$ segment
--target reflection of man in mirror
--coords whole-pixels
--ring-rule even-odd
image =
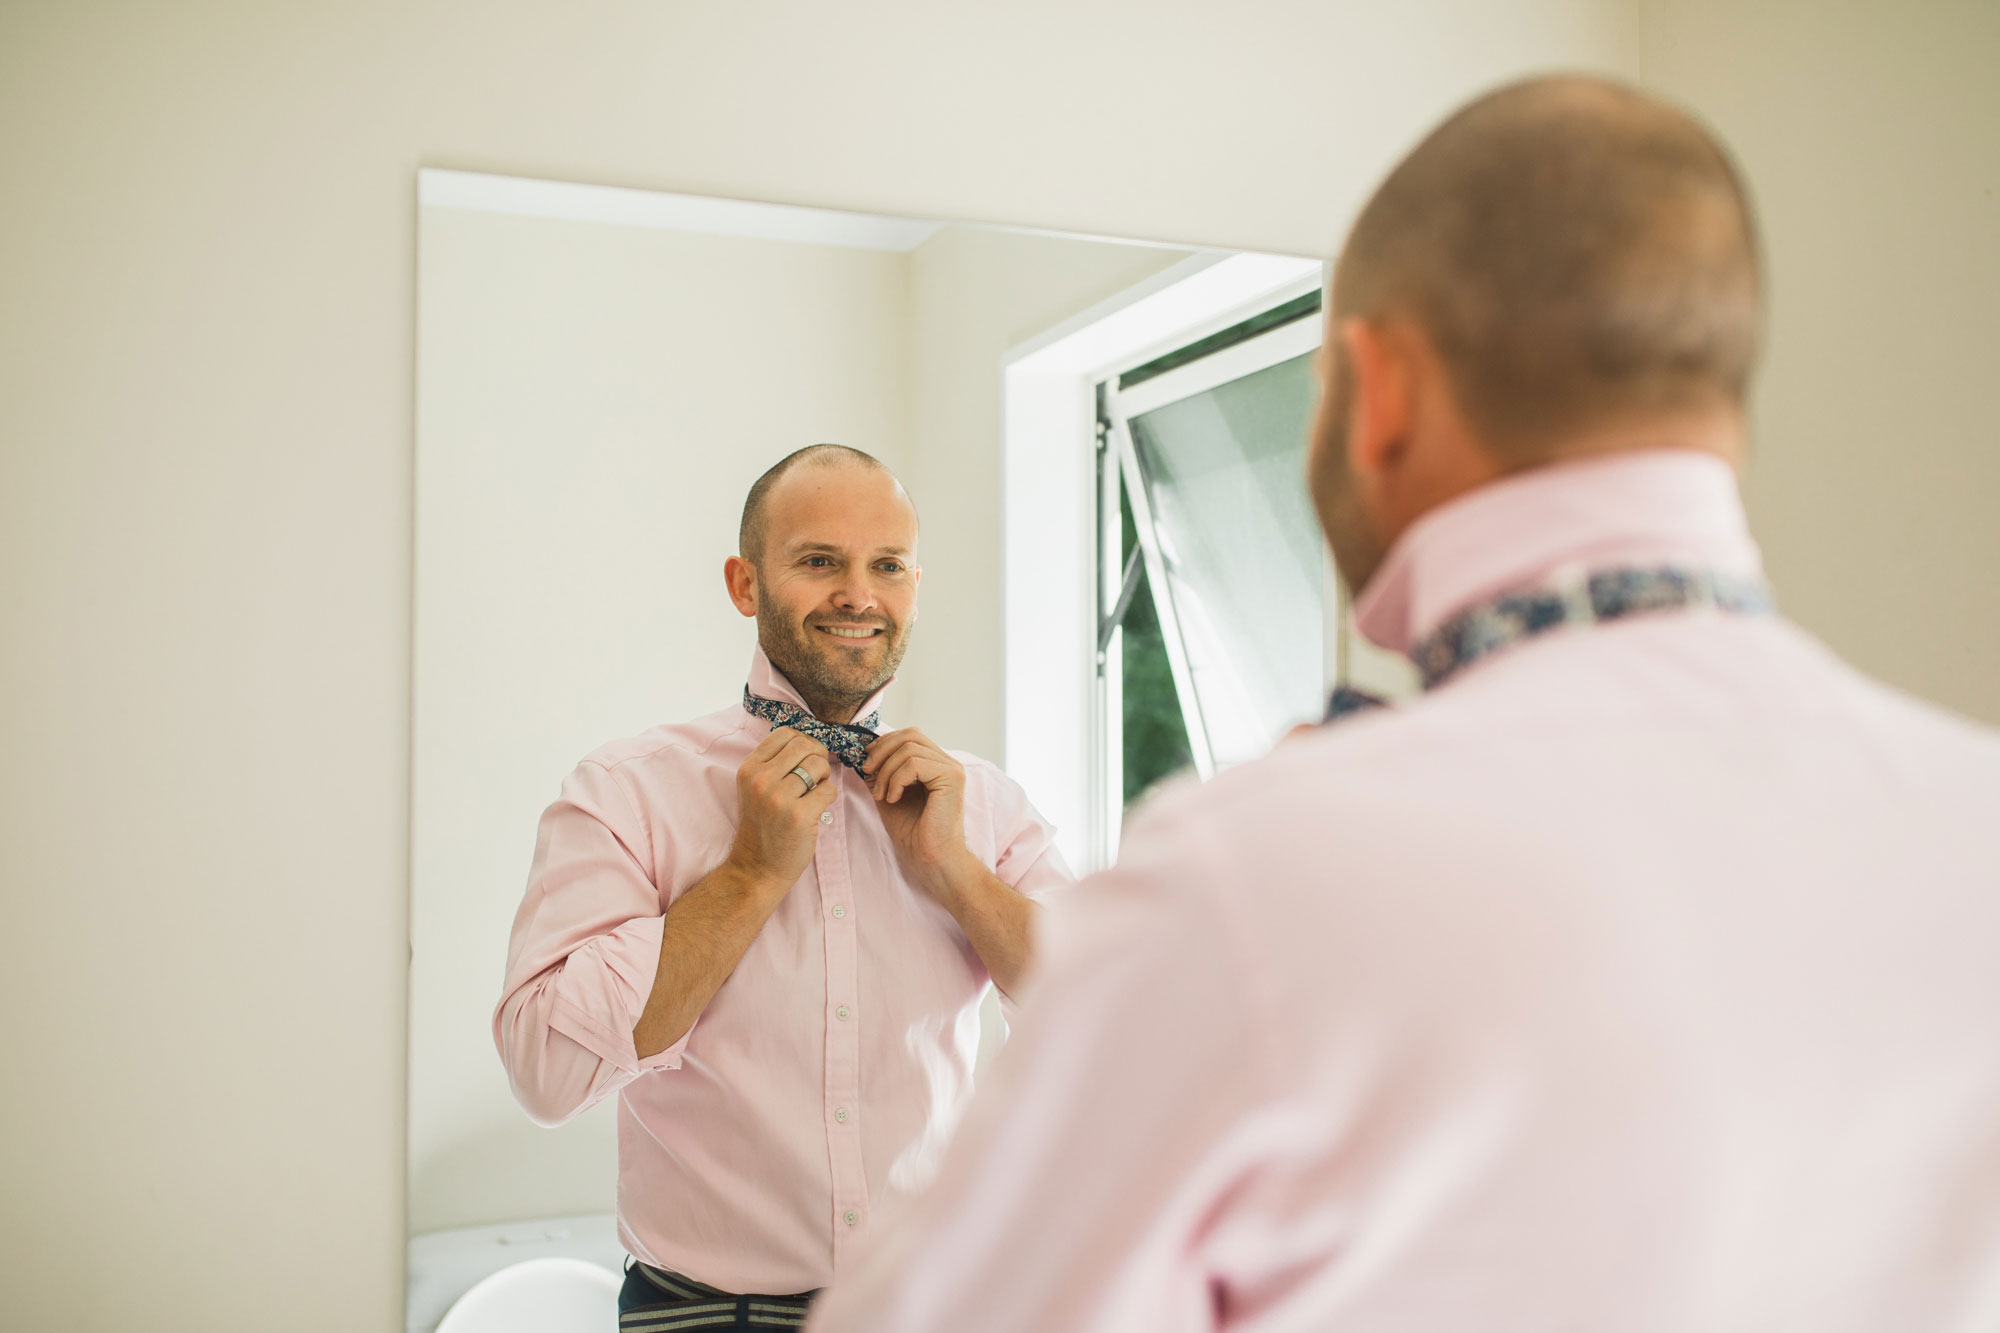
[[[1573,77],[1520,83],[1473,102],[1415,147],[1358,215],[1331,287],[1309,481],[1365,634],[1412,657],[1427,689],[1392,707],[1338,694],[1330,723],[1212,781],[1164,795],[1134,819],[1119,866],[1052,906],[1043,961],[1008,1050],[948,1154],[934,1191],[813,1314],[818,1333],[1034,1330],[1751,1330],[1792,1333],[2000,1327],[2000,836],[2000,736],[1868,680],[1772,611],[1736,487],[1762,299],[1749,202],[1724,150],[1685,114],[1618,85]]]
[[[917,612],[917,515],[898,481],[870,455],[826,444],[787,456],[751,488],[725,578],[735,606],[759,625],[744,698],[709,716],[608,745],[580,763],[542,819],[526,897],[517,916],[495,1034],[517,1098],[538,1122],[555,1126],[610,1094],[619,1094],[619,1231],[634,1259],[620,1301],[626,1324],[683,1329],[798,1325],[809,1294],[850,1270],[878,1211],[927,1181],[970,1089],[986,984],[1012,993],[1027,964],[1035,901],[1069,881],[1050,834],[1018,787],[989,762],[944,750],[917,728],[883,731],[876,705],[902,659]]]

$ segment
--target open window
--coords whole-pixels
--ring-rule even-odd
[[[1263,754],[1293,725],[1318,717],[1332,673],[1329,652],[1339,593],[1304,483],[1305,447],[1318,388],[1313,366],[1320,339],[1320,293],[1316,288],[1179,348],[1107,375],[1097,385],[1098,742],[1107,822],[1160,779],[1190,767],[1202,777]]]

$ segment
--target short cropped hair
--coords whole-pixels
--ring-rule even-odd
[[[1722,145],[1685,113],[1616,83],[1588,77],[1552,77],[1517,83],[1480,97],[1439,126],[1392,172],[1362,211],[1337,262],[1331,300],[1336,319],[1405,316],[1435,345],[1461,410],[1503,461],[1523,464],[1559,437],[1621,417],[1724,404],[1742,409],[1758,352],[1762,321],[1762,284],[1755,227],[1746,188]]]
[[[765,537],[764,527],[768,493],[787,472],[801,463],[847,463],[886,472],[890,470],[882,462],[866,452],[836,443],[819,443],[799,449],[781,459],[758,478],[747,494],[739,526],[739,555],[754,565],[762,560]]]

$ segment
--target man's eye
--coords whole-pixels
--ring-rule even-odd
[[[816,568],[823,568],[830,567],[831,563],[829,557],[819,556],[808,557],[806,563],[810,566]]]
[[[877,567],[887,573],[898,573],[903,572],[904,568],[899,562],[893,561],[883,561]]]

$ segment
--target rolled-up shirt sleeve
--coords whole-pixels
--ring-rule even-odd
[[[996,768],[986,769],[986,798],[993,850],[992,869],[1000,880],[1038,905],[1045,905],[1073,886],[1076,878],[1056,846],[1055,831],[1041,816],[1018,783]],[[1001,992],[998,999],[1003,1019],[1010,1027],[1018,1015],[1017,998]]]
[[[1039,815],[1018,783],[997,769],[987,769],[987,797],[994,852],[992,867],[997,877],[1028,898],[1041,903],[1071,886],[1076,878],[1057,849],[1054,829]]]
[[[494,1037],[516,1098],[538,1124],[559,1125],[651,1069],[678,1068],[688,1036],[644,1060],[638,1058],[631,1033],[652,990],[658,965],[665,900],[652,871],[654,859],[647,826],[613,770],[587,760],[565,780],[559,797],[542,815],[528,886],[513,927],[503,994],[494,1017]]]

